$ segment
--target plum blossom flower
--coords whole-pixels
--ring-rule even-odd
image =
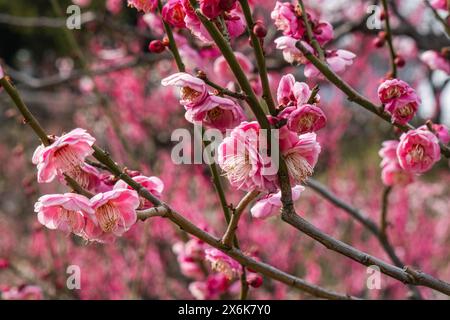
[[[295,11],[295,8],[293,4],[288,2],[281,2],[277,1],[275,7],[271,13],[271,17],[274,21],[274,23],[277,29],[283,32],[284,35],[293,37],[297,39],[302,37],[306,30],[303,25],[303,21],[300,21]]]
[[[257,201],[250,210],[253,217],[259,219],[265,219],[271,216],[277,215],[277,214],[282,206],[281,197],[281,191],[274,194],[269,194]],[[306,189],[302,186],[298,185],[292,188],[292,200],[295,201],[299,199],[300,193]]]
[[[159,178],[155,176],[148,177],[143,175],[139,175],[134,177],[133,176],[133,180],[142,185],[146,189],[153,195],[158,198],[160,198],[164,189],[164,185],[163,181]],[[140,202],[139,209],[147,209],[153,207],[152,203],[146,199],[140,196]],[[113,189],[126,189],[133,190],[129,185],[122,180],[118,180]]]
[[[187,73],[181,72],[180,73],[176,73],[162,80],[161,82],[163,86],[176,86],[181,88],[180,90],[181,98],[180,103],[185,106],[189,106],[196,105],[202,102],[208,95],[207,87],[204,81]]]
[[[319,43],[319,44],[323,46],[334,38],[334,31],[332,26],[329,22],[325,21],[319,21],[315,26],[313,30],[313,31],[315,38]]]
[[[412,119],[417,111],[420,100],[415,91],[404,81],[396,79],[390,79],[383,82],[378,89],[378,95],[381,102],[385,104],[385,110],[391,114],[393,124],[394,123],[405,124]]]
[[[280,133],[280,150],[286,164],[291,179],[293,184],[299,184],[305,181],[307,178],[313,174],[315,166],[318,160],[318,157],[321,151],[321,147],[315,138],[317,137],[315,133],[307,133],[299,135],[293,132],[283,134]]]
[[[287,106],[292,106],[290,105],[298,106],[303,105],[307,103],[311,95],[312,91],[306,83],[302,82],[296,82],[295,77],[291,74],[287,74],[282,77],[279,83],[277,91],[277,101],[280,105]],[[316,99],[320,97],[317,95]]]
[[[37,213],[38,221],[43,225],[50,229],[58,229],[67,232],[71,232],[78,235],[83,235],[83,231],[85,224],[85,220],[87,216],[94,213],[94,211],[88,198],[82,195],[71,193],[67,193],[65,194],[55,194],[45,195],[39,198],[34,210]]]
[[[397,155],[400,165],[405,171],[418,174],[423,173],[431,169],[436,162],[440,160],[440,151],[439,140],[434,134],[429,131],[418,129],[411,130],[403,134],[400,138],[400,142],[397,148]]]
[[[1,299],[6,300],[41,300],[43,299],[43,295],[42,290],[39,286],[31,285],[23,285],[25,286],[16,287],[12,287],[2,291],[0,294]]]
[[[174,27],[181,28],[185,28],[186,24],[184,20],[186,14],[185,13],[183,5],[181,0],[170,0],[163,6],[161,14],[164,20],[168,23]]]
[[[266,139],[265,135],[261,134],[259,124],[255,121],[251,122],[243,122],[231,132],[229,137],[225,138],[218,148],[218,162],[220,166],[229,180],[232,186],[248,191],[257,189],[262,190],[275,190],[277,177],[275,173],[271,172],[268,168],[273,168],[273,161],[261,150],[262,144]]]
[[[95,211],[86,222],[85,232],[89,240],[104,242],[109,241],[111,235],[120,236],[131,228],[131,226],[135,224],[137,220],[136,210],[140,203],[138,194],[134,190],[124,189],[114,189],[104,193],[100,193],[94,196],[90,201],[92,207]]]
[[[138,11],[142,11],[146,13],[148,13],[154,11],[157,7],[158,1],[156,0],[128,0],[128,6],[136,8]]]
[[[450,63],[448,59],[447,59],[441,54],[437,52],[432,50],[428,50],[428,51],[423,52],[420,57],[421,60],[432,70],[441,70],[448,74],[450,74]]]
[[[327,50],[325,53],[326,58],[325,59],[331,70],[337,73],[342,73],[349,66],[353,64],[353,60],[356,56],[355,54],[347,50],[338,49],[340,50]],[[321,75],[320,71],[311,63],[308,63],[305,67],[304,73],[305,77],[309,78],[313,77],[317,77]]]
[[[403,170],[399,163],[396,152],[400,141],[394,140],[390,140],[382,142],[382,147],[379,152],[380,157],[382,157],[381,166],[382,170],[381,174],[381,178],[384,185],[388,186],[401,185],[403,186],[413,182],[414,178],[413,174],[410,173]]]
[[[215,128],[222,131],[235,127],[245,119],[245,116],[240,106],[232,100],[230,99],[212,95],[207,98],[201,103],[191,108],[187,108],[185,116],[188,121],[192,123],[200,121],[207,127]]]
[[[66,174],[78,181],[77,178],[80,173],[81,169],[84,165],[85,158],[93,153],[92,145],[94,144],[95,139],[83,129],[78,128],[60,137],[56,137],[52,143],[48,146],[40,145],[34,152],[32,160],[33,164],[37,165],[38,172],[37,177],[39,183],[46,183],[50,182],[58,175]]]
[[[287,118],[287,125],[288,129],[299,134],[318,131],[323,128],[326,124],[326,117],[322,110],[318,107],[314,105],[309,104],[305,104],[299,107],[289,107],[283,110],[279,115],[280,118]]]
[[[213,270],[222,273],[229,280],[230,280],[238,276],[242,270],[241,265],[235,260],[230,257],[219,250],[215,248],[209,248],[205,250],[205,259],[210,262]]]
[[[286,62],[293,64],[305,64],[309,62],[309,61],[303,54],[296,46],[298,40],[289,36],[283,36],[274,40],[277,49],[282,50],[283,56]],[[310,52],[314,52],[311,46],[305,42],[301,41],[302,45],[307,48]]]

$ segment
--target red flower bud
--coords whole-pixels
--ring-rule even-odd
[[[254,26],[253,28],[253,32],[256,36],[260,38],[264,38],[267,34],[267,29],[263,24],[261,21],[257,21]]]
[[[401,68],[405,66],[406,62],[405,62],[404,58],[398,55],[397,56],[394,61],[394,62],[397,66]]]
[[[157,53],[157,54],[161,53],[165,50],[166,46],[164,44],[161,40],[155,40],[151,41],[148,47],[149,51],[153,53]]]

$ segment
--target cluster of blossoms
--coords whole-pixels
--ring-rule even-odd
[[[236,0],[200,0],[198,3],[200,11],[208,18],[219,23],[223,24],[223,28],[226,28],[228,34],[231,38],[235,38],[241,35],[245,30],[245,24],[243,14],[241,8]],[[194,36],[206,44],[211,44],[212,40],[196,14],[189,0],[169,0],[162,8],[161,16],[171,26],[177,28],[188,28]],[[128,4],[138,10],[148,13],[154,12],[158,5],[156,0],[128,0]]]
[[[385,110],[391,114],[392,122],[403,125],[409,122],[413,118],[417,111],[420,103],[420,99],[413,88],[412,88],[404,81],[396,79],[390,79],[383,82],[378,89],[378,94],[380,101],[385,105]]]
[[[199,300],[212,299],[216,299],[235,290],[239,277],[242,272],[242,266],[236,261],[215,248],[211,248],[200,240],[196,239],[192,239],[185,243],[179,242],[174,245],[173,250],[177,257],[181,272],[187,277],[196,280],[189,284],[189,290],[194,297]],[[249,285],[256,288],[262,285],[262,276],[249,270],[246,275],[246,280]],[[205,263],[209,264],[212,274]]]
[[[271,14],[274,23],[278,30],[282,31],[283,35],[275,40],[276,48],[282,50],[284,58],[288,63],[304,64],[305,68],[304,73],[306,77],[318,77],[320,73],[304,56],[300,50],[295,46],[299,40],[312,54],[318,54],[311,44],[311,39],[309,39],[303,17],[303,12],[300,5],[296,0],[295,4],[290,2],[277,2]],[[329,22],[320,20],[314,12],[307,12],[306,15],[312,30],[312,35],[318,43],[320,47],[324,47],[334,37],[333,28]],[[352,52],[345,50],[324,50],[325,59],[331,69],[337,73],[343,72],[347,67],[353,63],[353,59],[356,57]]]
[[[441,156],[440,151],[439,140],[445,144],[450,143],[450,135],[447,127],[439,124],[432,125],[433,134],[425,125],[402,134],[399,141],[393,140],[385,141],[382,148],[379,153],[382,158],[381,166],[382,168],[382,180],[384,184],[388,186],[399,185],[404,185],[413,181],[414,175],[420,174],[430,170],[437,161],[439,161]]]
[[[124,182],[114,180],[110,175],[104,174],[94,167],[89,165],[85,161],[87,157],[93,153],[92,146],[96,140],[84,130],[79,128],[59,137],[51,137],[51,142],[49,146],[40,145],[36,150],[33,156],[33,163],[38,167],[37,179],[39,183],[49,183],[58,177],[62,182],[69,177],[77,182],[80,187],[94,196],[90,198],[76,193],[52,194],[41,196],[35,206],[35,211],[40,223],[50,229],[57,229],[69,233],[73,233],[89,241],[108,242],[114,240],[115,236],[120,236],[131,228],[137,221],[136,209],[147,209],[153,206],[148,201],[138,196],[137,192],[128,187]],[[160,197],[164,187],[163,183],[158,177],[147,177],[134,173],[133,179],[142,185],[156,197]]]
[[[176,73],[162,80],[162,86],[175,86],[180,88],[180,103],[185,107],[186,111],[185,118],[192,123],[200,122],[207,127],[214,128],[224,131],[234,127],[243,121],[245,117],[241,107],[233,100],[215,95],[208,92],[207,86],[204,81],[189,74],[185,73]]]

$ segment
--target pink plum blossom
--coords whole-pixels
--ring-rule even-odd
[[[237,127],[233,129],[229,137],[225,138],[218,148],[218,162],[233,187],[249,191],[254,189],[267,190],[275,190],[277,177],[275,173],[271,172],[267,173],[267,168],[273,166],[272,160],[265,153],[260,150],[261,143],[260,136],[265,140],[266,136],[261,134],[259,124],[255,121],[251,122],[243,122]]]
[[[295,77],[291,74],[287,74],[282,77],[279,83],[277,91],[277,100],[279,104],[285,106],[289,106],[293,105],[296,106],[300,106],[306,104],[310,97],[312,92],[308,85],[303,82],[296,82]],[[317,95],[316,98],[320,98]]]
[[[325,52],[326,57],[326,61],[332,71],[336,73],[341,73],[346,70],[346,68],[353,64],[353,59],[355,59],[357,55],[347,50],[338,49],[340,50],[329,50]],[[321,76],[320,72],[312,63],[308,63],[305,67],[304,73],[306,78],[317,77]]]
[[[385,110],[391,114],[393,123],[405,124],[412,119],[417,111],[420,100],[415,91],[404,81],[396,79],[391,79],[383,82],[378,89],[378,95],[381,102],[385,104]]]
[[[77,128],[68,133],[54,139],[49,146],[40,145],[34,152],[32,160],[33,164],[37,165],[38,175],[38,183],[46,183],[50,182],[58,175],[66,174],[77,180],[80,169],[84,164],[85,158],[93,153],[92,145],[94,144],[95,139],[83,129]]]
[[[87,216],[93,214],[94,210],[91,205],[89,199],[81,195],[73,193],[67,193],[65,194],[53,194],[41,196],[35,206],[35,212],[37,213],[38,221],[43,225],[50,229],[58,229],[68,233],[72,232],[78,235],[82,235],[85,224],[85,220]]]
[[[321,151],[321,145],[317,142],[315,133],[307,133],[298,135],[292,132],[284,135],[280,134],[280,149],[285,162],[291,179],[293,184],[299,184],[305,181],[310,176],[313,174],[315,166],[318,160],[318,157]]]
[[[303,23],[296,14],[294,4],[287,2],[281,2],[277,1],[275,7],[271,13],[271,17],[274,21],[274,23],[277,29],[283,32],[284,35],[293,37],[297,39],[302,37],[306,30]]]
[[[118,236],[120,236],[131,228],[130,227],[136,223],[137,217],[136,210],[140,204],[139,197],[136,191],[127,189],[114,189],[104,193],[100,193],[94,196],[90,201],[92,207],[95,211],[86,222],[85,232],[89,240],[103,242],[109,240],[111,234]]]
[[[174,27],[181,28],[185,28],[186,26],[184,19],[185,17],[185,12],[182,4],[182,0],[168,0],[168,1],[163,7],[162,12],[162,16],[164,20],[172,26]]]
[[[434,134],[429,131],[418,129],[414,130],[411,130],[403,134],[400,138],[400,142],[397,148],[397,155],[400,165],[405,171],[418,174],[423,173],[431,169],[436,162],[440,160],[440,151],[439,140]]]
[[[226,278],[230,280],[238,276],[242,270],[241,265],[235,260],[230,257],[219,250],[215,248],[209,248],[205,250],[205,257],[206,261],[210,262],[213,270],[222,273]]]
[[[285,61],[291,64],[305,64],[309,62],[309,61],[297,47],[296,48],[297,39],[287,36],[283,36],[278,38],[274,41],[277,49],[282,50],[283,56]],[[311,46],[305,42],[301,41],[302,45],[308,49],[309,51],[314,52]]]
[[[158,198],[160,198],[164,189],[164,184],[160,178],[153,176],[148,177],[146,176],[141,175],[133,177],[133,180],[141,185],[153,195]],[[139,209],[147,209],[153,207],[153,204],[145,198],[140,197],[140,204]],[[120,180],[114,185],[114,189],[126,189],[133,190],[129,185],[122,180]]]
[[[382,169],[381,176],[383,184],[387,186],[401,185],[402,186],[406,185],[412,182],[414,179],[414,175],[402,169],[399,162],[397,155],[397,148],[400,142],[396,140],[383,141],[382,147],[379,152],[380,157],[382,157],[381,165],[380,165]]]
[[[281,191],[274,194],[269,194],[265,196],[256,202],[251,209],[251,214],[254,218],[261,219],[265,219],[271,216],[277,215],[282,206],[281,197]],[[302,186],[298,185],[292,188],[292,200],[295,201],[299,199],[300,193],[306,189]]]
[[[279,118],[287,118],[287,126],[290,130],[300,134],[317,131],[325,127],[326,123],[326,117],[322,110],[318,107],[314,105],[309,104],[305,104],[298,107],[289,107],[285,109],[280,113]]]
[[[162,80],[161,82],[163,86],[176,86],[180,88],[181,99],[180,102],[182,105],[189,106],[200,104],[208,95],[207,87],[204,81],[187,73],[180,72],[182,73],[176,73]]]
[[[142,11],[146,13],[153,11],[157,8],[158,2],[158,0],[128,0],[128,6],[136,8],[138,11]]]
[[[240,106],[231,99],[211,95],[201,103],[192,108],[188,108],[185,115],[187,120],[192,123],[200,121],[206,126],[211,128],[215,128],[222,131],[233,128],[245,120],[245,116]]]
[[[447,10],[447,0],[430,0],[430,3],[432,7],[438,10]]]

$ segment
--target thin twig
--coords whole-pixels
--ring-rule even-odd
[[[390,23],[390,19],[389,8],[387,0],[382,0],[383,7],[385,15],[385,26],[386,38],[388,45],[390,54],[391,70],[391,74],[393,78],[397,78],[397,65],[395,61],[396,57],[397,57],[393,43],[392,34]]]
[[[233,211],[230,222],[229,221],[228,227],[222,239],[222,243],[227,246],[231,247],[233,242],[240,218],[245,209],[251,201],[255,199],[259,195],[260,191],[251,191],[244,196],[241,200],[238,205]]]

